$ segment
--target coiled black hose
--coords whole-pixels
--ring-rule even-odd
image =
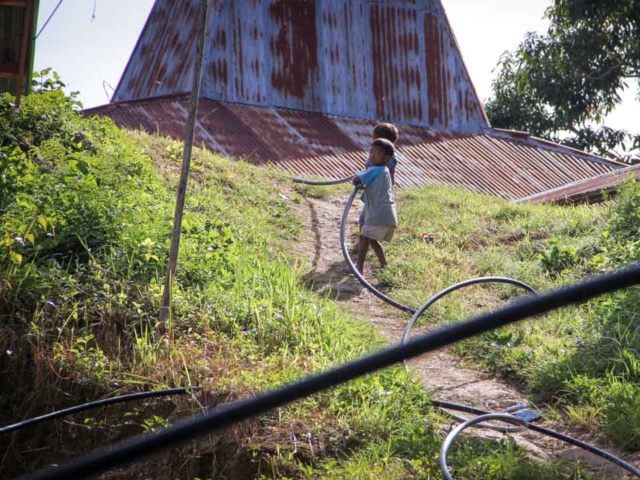
[[[606,451],[592,445],[550,429],[530,423],[525,421],[526,427],[530,430],[543,434],[564,442],[575,446],[590,452],[615,464],[628,471],[636,476],[640,477],[640,470],[632,465]],[[486,411],[462,405],[434,400],[432,403],[435,406],[443,409],[460,411],[466,413],[478,416],[486,415],[490,413]]]
[[[515,424],[512,431],[520,431],[526,426],[526,422],[520,418],[507,414],[485,414],[465,421],[449,433],[442,444],[439,456],[439,464],[444,476],[446,480],[453,480],[446,459],[448,451],[453,442],[462,431],[472,426],[480,427],[485,420],[498,420],[503,422]]]

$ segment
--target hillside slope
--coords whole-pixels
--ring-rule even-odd
[[[432,187],[420,190],[398,191],[400,226],[398,234],[387,248],[389,269],[379,270],[373,254],[365,274],[375,285],[393,298],[399,298],[416,308],[430,296],[456,282],[487,275],[522,277],[542,292],[558,284],[560,279],[545,274],[539,266],[545,256],[528,258],[529,265],[511,266],[520,261],[515,253],[518,238],[510,229],[527,227],[526,223],[497,221],[507,210],[534,217],[532,223],[541,228],[536,248],[544,252],[546,239],[559,231],[576,232],[576,224],[583,221],[599,228],[575,235],[574,241],[595,242],[606,226],[605,216],[615,210],[612,206],[565,208],[551,206],[517,207],[495,199],[444,188]],[[502,338],[512,339],[514,330],[546,332],[545,342],[536,336],[523,338],[521,348],[527,348],[542,361],[538,368],[551,368],[556,359],[547,352],[557,344],[570,345],[575,339],[558,325],[573,328],[563,319],[574,317],[585,309],[567,309],[563,316],[531,319],[514,329],[503,329],[454,347],[425,355],[410,363],[414,376],[439,400],[496,412],[529,401],[542,411],[542,418],[538,423],[607,449],[637,465],[640,456],[604,435],[604,418],[587,426],[572,413],[580,409],[580,399],[575,399],[572,406],[560,393],[556,396],[532,385],[528,389],[522,372],[503,368],[515,346]],[[312,193],[299,207],[301,217],[305,218],[303,239],[296,251],[310,260],[304,279],[319,293],[329,293],[344,308],[356,317],[373,324],[391,344],[399,343],[410,316],[382,302],[362,286],[349,271],[342,257],[339,236],[340,220],[347,195],[324,190]],[[424,332],[451,321],[457,321],[503,305],[524,292],[511,286],[486,284],[464,288],[437,302],[420,321],[413,334]],[[556,458],[584,461],[598,478],[624,478],[624,472],[606,461],[566,444],[532,432],[509,435],[519,447],[546,461]],[[493,270],[484,271],[484,252],[476,244],[480,231],[486,231],[482,241],[495,249],[491,256],[501,261]],[[402,225],[402,220],[418,211],[425,212],[414,225]],[[485,438],[500,436],[489,430],[478,430],[473,433]],[[421,234],[438,225],[433,242]],[[350,223],[356,233],[357,208],[351,210]],[[413,276],[402,282],[401,277],[409,267]],[[587,318],[574,318],[574,322],[589,323]],[[495,361],[506,351],[501,363]],[[588,348],[582,360],[588,360]]]
[[[201,394],[109,407],[34,426],[0,437],[4,453],[0,476],[12,477],[139,433],[153,431],[194,412],[255,394],[362,355],[385,344],[373,328],[309,286],[303,255],[293,253],[303,238],[301,209],[311,191],[296,191],[272,173],[196,151],[183,227],[177,283],[172,299],[174,311],[169,336],[156,339],[155,330],[170,237],[181,146],[173,141],[137,132],[121,132],[109,120],[81,117],[75,103],[54,87],[27,97],[18,111],[3,96],[0,100],[0,264],[0,421],[3,425],[98,398],[176,386],[203,386]],[[400,365],[332,390],[170,452],[103,475],[107,478],[441,478],[436,458],[447,422],[430,404],[430,394]],[[451,453],[450,463],[456,466],[456,478],[589,478],[581,466],[535,462],[506,440],[470,438]],[[424,287],[418,264],[402,257],[418,247],[406,226],[389,250],[394,265],[381,276],[399,297],[423,298]],[[450,310],[452,316],[468,313],[462,301]],[[439,273],[439,281],[448,282],[464,272],[450,272],[448,277]],[[421,228],[404,210],[405,225]],[[459,192],[436,192],[446,201]],[[420,193],[406,192],[406,205]],[[496,209],[511,212],[511,206],[496,203]]]
[[[433,292],[467,278],[479,276],[506,276],[516,278],[542,291],[624,266],[640,259],[640,186],[631,180],[624,185],[619,198],[600,206],[513,205],[464,192],[430,188],[419,191],[407,191],[401,196],[400,208],[404,229],[388,251],[396,260],[381,276],[398,298],[407,301],[419,297],[421,291]],[[585,304],[552,312],[547,316],[477,337],[456,347],[458,352],[515,382],[537,403],[554,409],[568,423],[584,432],[587,438],[631,453],[640,451],[640,338],[637,334],[640,324],[635,313],[640,300],[638,287],[602,297]],[[510,291],[504,287],[478,288],[458,292],[434,307],[424,321],[433,325],[457,320],[481,309],[491,308]],[[421,236],[424,231],[434,232],[434,243],[425,243]]]

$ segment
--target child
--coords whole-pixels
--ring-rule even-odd
[[[399,135],[398,130],[392,123],[378,123],[373,130],[373,140],[380,138],[388,140],[395,145]],[[394,153],[389,160],[386,165],[389,170],[392,185],[395,186],[395,171],[397,163],[396,155],[394,149]],[[358,223],[361,229],[364,224],[364,208],[360,214]],[[370,165],[370,159],[367,159],[365,163],[367,169]],[[360,200],[365,201],[365,193],[363,193]]]
[[[386,267],[387,263],[380,241],[390,241],[394,234],[397,223],[397,217],[394,200],[393,186],[390,173],[386,165],[394,155],[395,151],[393,143],[388,140],[379,138],[373,141],[370,151],[369,161],[371,166],[356,175],[353,180],[354,185],[363,185],[366,189],[364,213],[364,222],[359,239],[358,257],[356,265],[357,270],[362,274],[367,253],[370,245],[372,247],[382,267]]]
[[[375,126],[373,132],[373,140],[380,138],[388,140],[394,145],[394,148],[399,136],[399,134],[397,127],[390,123],[380,123]],[[395,186],[395,171],[397,164],[397,160],[395,151],[385,166],[388,168],[391,176],[392,185]],[[365,166],[369,166],[365,164]]]

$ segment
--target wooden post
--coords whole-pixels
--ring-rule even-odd
[[[20,50],[20,54],[18,71],[18,75],[16,81],[16,93],[15,106],[18,107],[20,103],[24,88],[25,88],[24,79],[27,67],[27,53],[33,42],[31,34],[31,23],[33,14],[34,0],[27,0],[24,7],[23,35]],[[31,78],[26,81],[30,82]]]
[[[201,78],[207,22],[208,0],[201,0],[198,15],[199,23],[196,44],[196,51],[194,67],[194,74],[190,109],[184,146],[180,179],[177,193],[172,236],[167,272],[164,284],[164,288],[158,326],[158,334],[163,335],[167,331],[166,324],[171,312],[171,293],[176,271],[180,240],[182,219],[185,201],[197,115],[197,110],[200,93]]]

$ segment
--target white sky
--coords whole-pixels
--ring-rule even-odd
[[[39,70],[50,66],[59,73],[70,89],[80,91],[80,99],[86,108],[108,103],[104,81],[115,89],[151,8],[154,0],[65,0],[37,41],[34,69]],[[515,49],[528,31],[545,32],[547,23],[542,17],[552,0],[442,0],[456,36],[472,80],[481,99],[486,100],[491,93],[492,72],[503,52]],[[623,104],[607,120],[606,124],[615,128],[624,128],[635,132],[640,131],[640,103],[635,98],[637,87],[633,86],[623,94]],[[59,0],[40,0],[38,28],[42,26]],[[96,5],[94,21],[91,16]],[[107,87],[110,96],[113,91]]]

